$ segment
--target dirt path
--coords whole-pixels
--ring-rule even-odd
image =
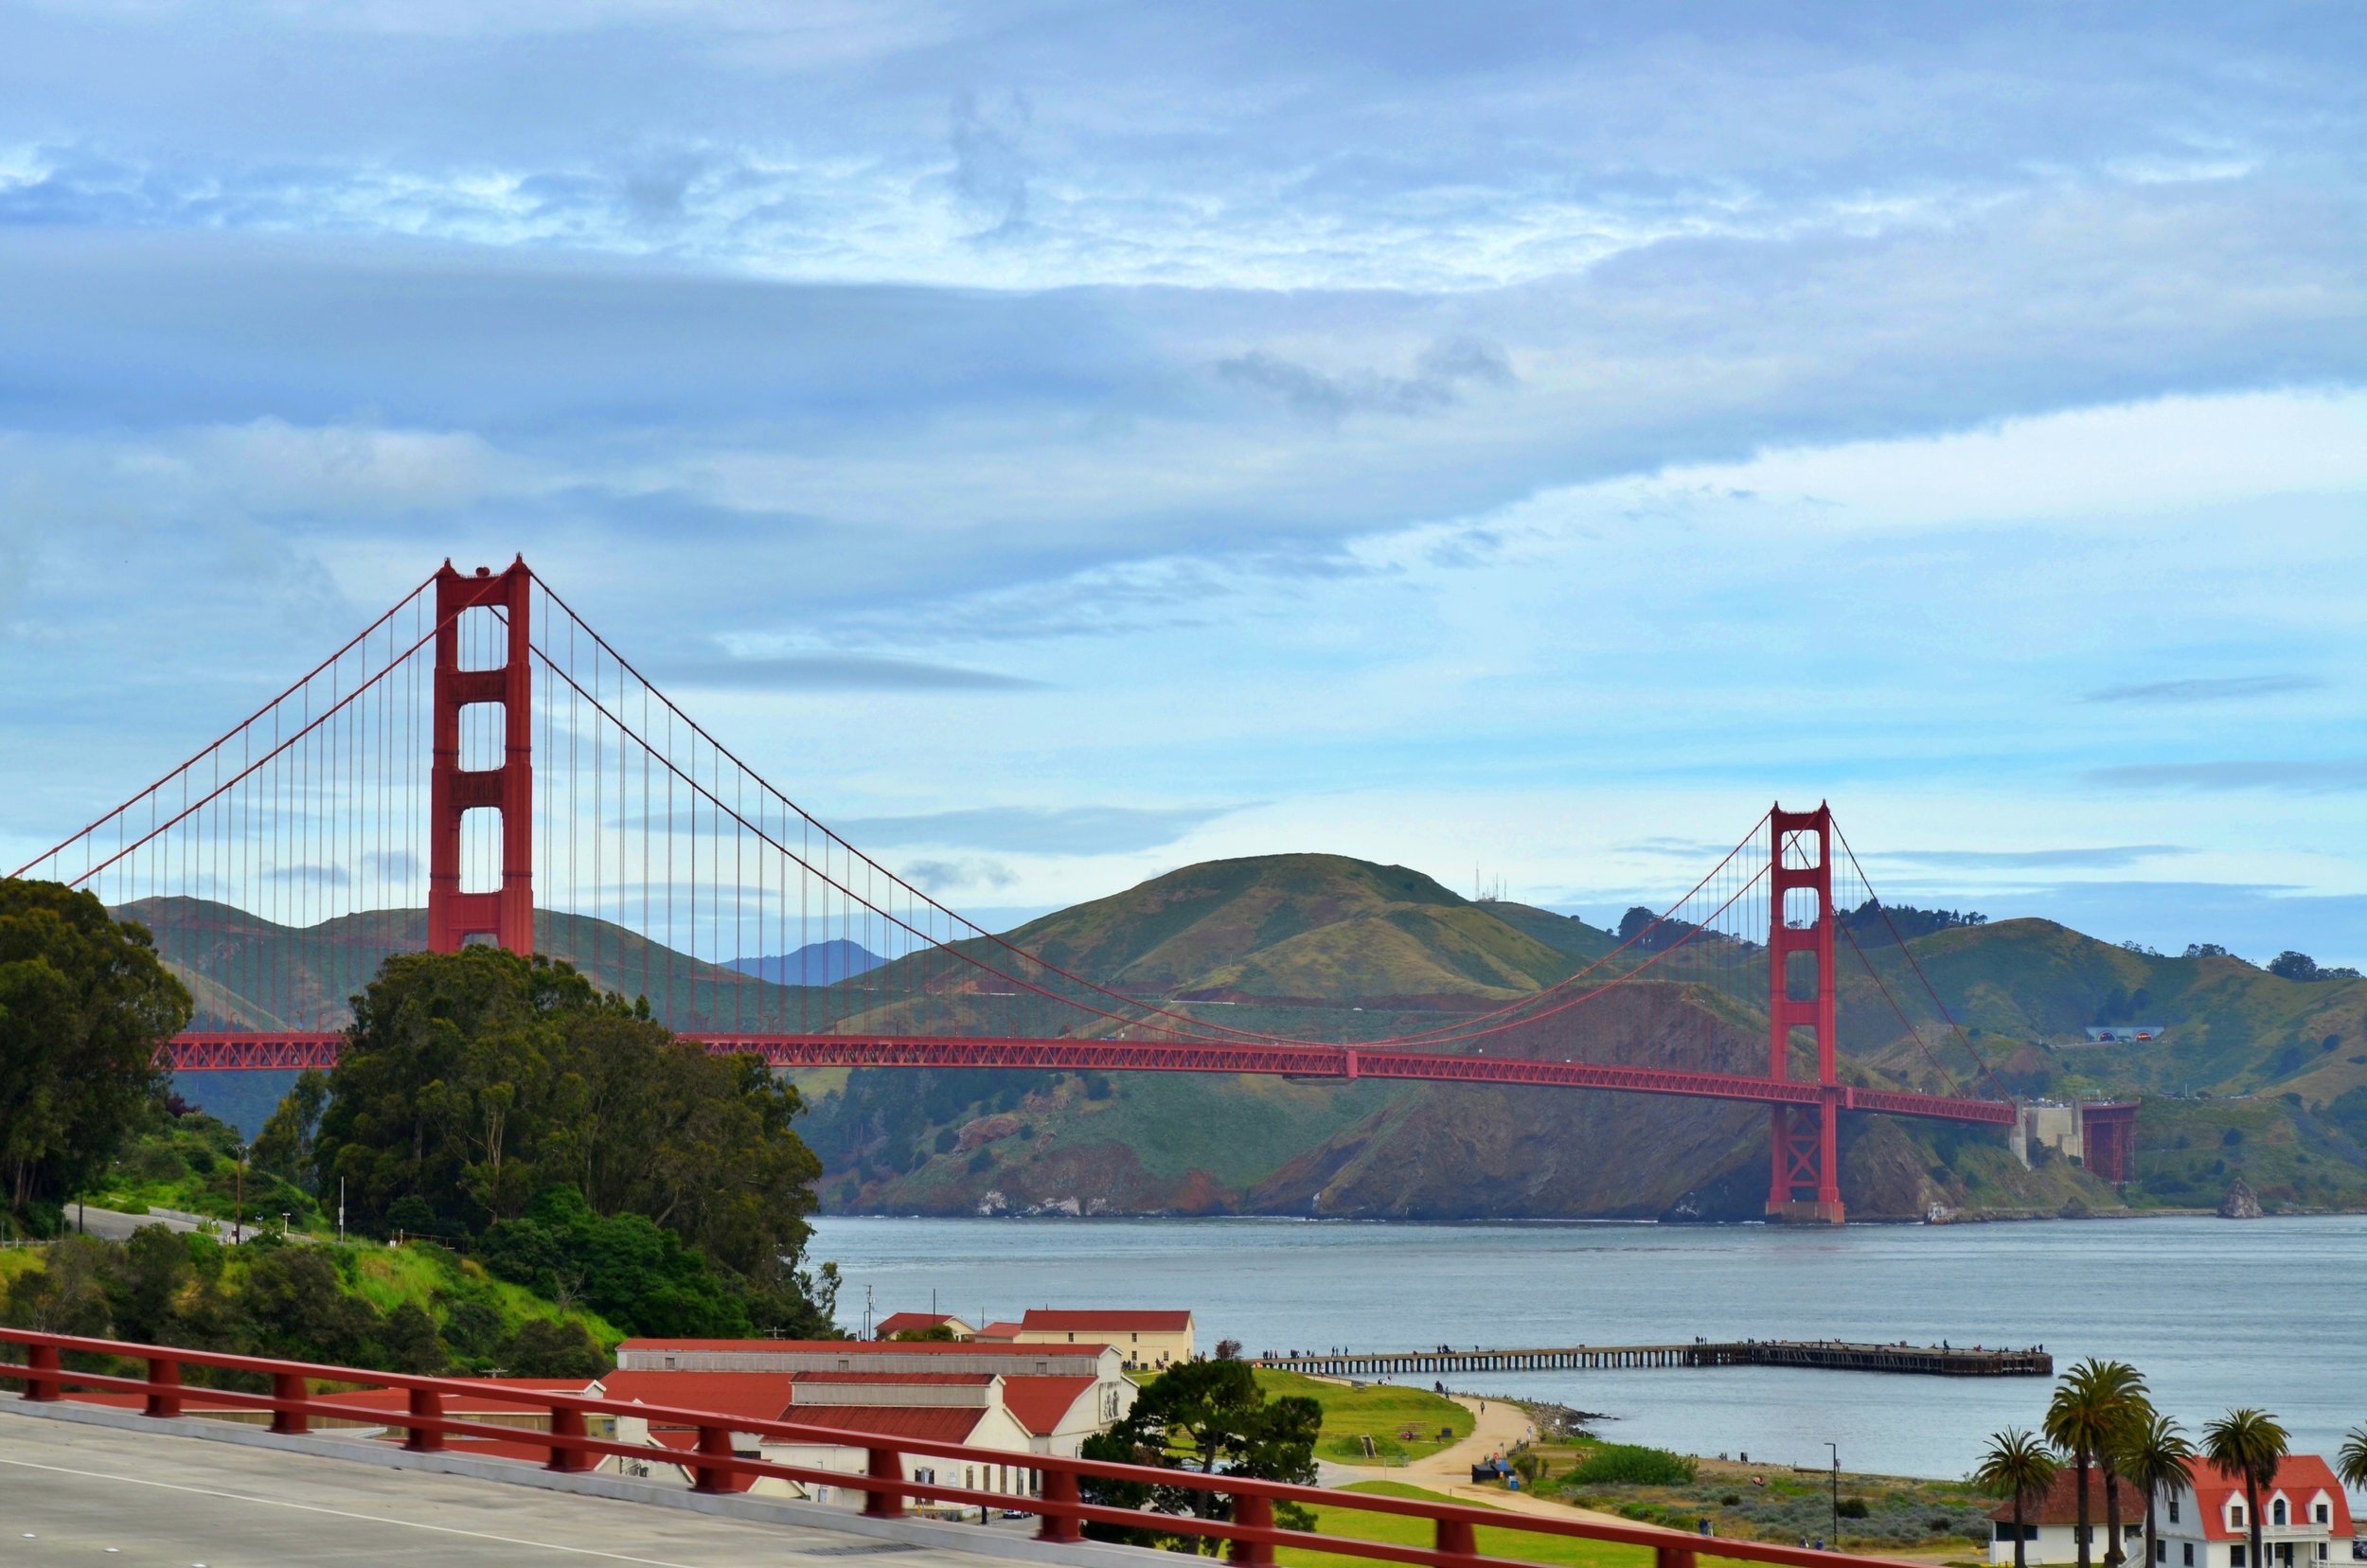
[[[1515,1513],[1630,1523],[1614,1516],[1493,1486],[1475,1485],[1469,1480],[1471,1466],[1509,1452],[1520,1441],[1536,1437],[1535,1424],[1522,1407],[1499,1399],[1453,1395],[1449,1396],[1474,1415],[1474,1431],[1470,1436],[1402,1467],[1366,1467],[1326,1462],[1327,1484],[1343,1486],[1362,1481],[1388,1481],[1415,1485],[1462,1502],[1478,1504]]]

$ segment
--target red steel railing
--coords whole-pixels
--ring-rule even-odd
[[[687,1469],[695,1492],[742,1491],[760,1477],[863,1491],[866,1516],[902,1518],[909,1498],[1029,1513],[1041,1520],[1037,1540],[1077,1542],[1087,1522],[1223,1540],[1240,1568],[1270,1568],[1277,1546],[1435,1568],[1530,1568],[1522,1559],[1479,1556],[1475,1533],[1481,1527],[1637,1546],[1655,1553],[1655,1568],[1695,1568],[1698,1557],[1782,1564],[1789,1568],[1923,1568],[1892,1559],[1699,1536],[1654,1526],[1529,1514],[1147,1466],[1092,1461],[832,1429],[819,1422],[783,1421],[502,1385],[0,1327],[0,1345],[22,1346],[24,1362],[0,1362],[0,1383],[22,1383],[27,1402],[58,1402],[71,1390],[139,1395],[147,1417],[176,1417],[192,1399],[213,1408],[270,1412],[272,1433],[303,1435],[317,1417],[403,1429],[405,1451],[446,1452],[448,1438],[485,1438],[543,1449],[548,1470],[583,1473],[611,1455]],[[1435,1544],[1429,1548],[1281,1528],[1273,1523],[1276,1503],[1412,1517],[1433,1523]],[[1084,1481],[1107,1481],[1216,1494],[1232,1500],[1231,1520],[1089,1504],[1080,1495]],[[905,1478],[907,1454],[1033,1470],[1041,1476],[1041,1495],[1020,1495]],[[866,1451],[865,1474],[739,1457],[731,1448],[736,1432],[794,1444]],[[590,1417],[630,1417],[698,1434],[693,1451],[590,1436]],[[547,1417],[548,1430],[454,1418],[443,1413],[446,1399],[520,1407]],[[408,1391],[407,1410],[389,1411],[312,1392],[314,1381]],[[257,1374],[271,1379],[270,1395],[185,1384],[187,1365]],[[146,1377],[127,1377],[67,1368],[62,1361],[70,1352],[145,1362]]]

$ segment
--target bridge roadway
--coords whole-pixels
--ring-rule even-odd
[[[850,1561],[887,1557],[902,1568],[1010,1568],[1011,1559],[1051,1561],[1036,1544],[972,1525],[904,1525],[906,1532],[992,1535],[992,1555],[755,1518],[716,1517],[675,1507],[317,1455],[323,1446],[358,1440],[329,1437],[280,1440],[313,1445],[312,1452],[292,1452],[34,1415],[12,1395],[0,1395],[0,1562],[14,1568],[104,1562],[261,1568],[369,1565],[373,1568],[595,1568],[622,1563],[666,1568],[850,1568]],[[1125,1556],[1122,1548],[1064,1548],[1068,1562]]]
[[[776,1068],[1022,1068],[1074,1071],[1154,1071],[1266,1075],[1351,1081],[1363,1078],[1575,1088],[1806,1106],[1819,1105],[1829,1091],[1844,1110],[2010,1126],[2016,1114],[2010,1103],[1839,1085],[1828,1091],[1815,1082],[1478,1054],[1415,1052],[1379,1047],[1209,1042],[848,1035],[727,1034],[682,1031],[720,1053],[755,1053]],[[190,1033],[175,1037],[167,1050],[174,1071],[332,1066],[344,1037],[334,1030],[277,1033]]]
[[[1816,1342],[1750,1341],[1685,1344],[1427,1351],[1330,1353],[1259,1357],[1258,1364],[1319,1376],[1344,1378],[1568,1370],[1763,1366],[1957,1377],[2052,1377],[2052,1356],[2041,1351]]]

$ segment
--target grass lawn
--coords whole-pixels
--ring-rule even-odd
[[[1653,1556],[1646,1548],[1484,1526],[1475,1533],[1479,1554],[1576,1568],[1649,1568]],[[1424,1519],[1321,1506],[1315,1510],[1318,1533],[1386,1543],[1426,1547],[1434,1544],[1434,1526]],[[1366,1559],[1312,1550],[1286,1548],[1276,1554],[1282,1568],[1346,1568],[1370,1562]],[[1374,1482],[1357,1484],[1346,1490],[1447,1504],[1463,1501],[1399,1482]]]
[[[1358,1387],[1318,1380],[1284,1370],[1260,1368],[1255,1375],[1267,1399],[1306,1396],[1323,1406],[1324,1417],[1316,1452],[1322,1457],[1366,1464],[1359,1438],[1371,1435],[1378,1454],[1390,1459],[1417,1458],[1433,1453],[1445,1446],[1436,1439],[1442,1427],[1452,1431],[1452,1442],[1470,1435],[1475,1421],[1472,1413],[1453,1401],[1428,1391],[1379,1383]],[[1419,1434],[1413,1442],[1405,1441],[1400,1434],[1410,1430]]]

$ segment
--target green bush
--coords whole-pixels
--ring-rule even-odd
[[[1697,1468],[1694,1460],[1664,1450],[1639,1445],[1600,1444],[1583,1456],[1570,1471],[1567,1480],[1579,1484],[1618,1484],[1669,1486],[1689,1485],[1696,1479]]]

